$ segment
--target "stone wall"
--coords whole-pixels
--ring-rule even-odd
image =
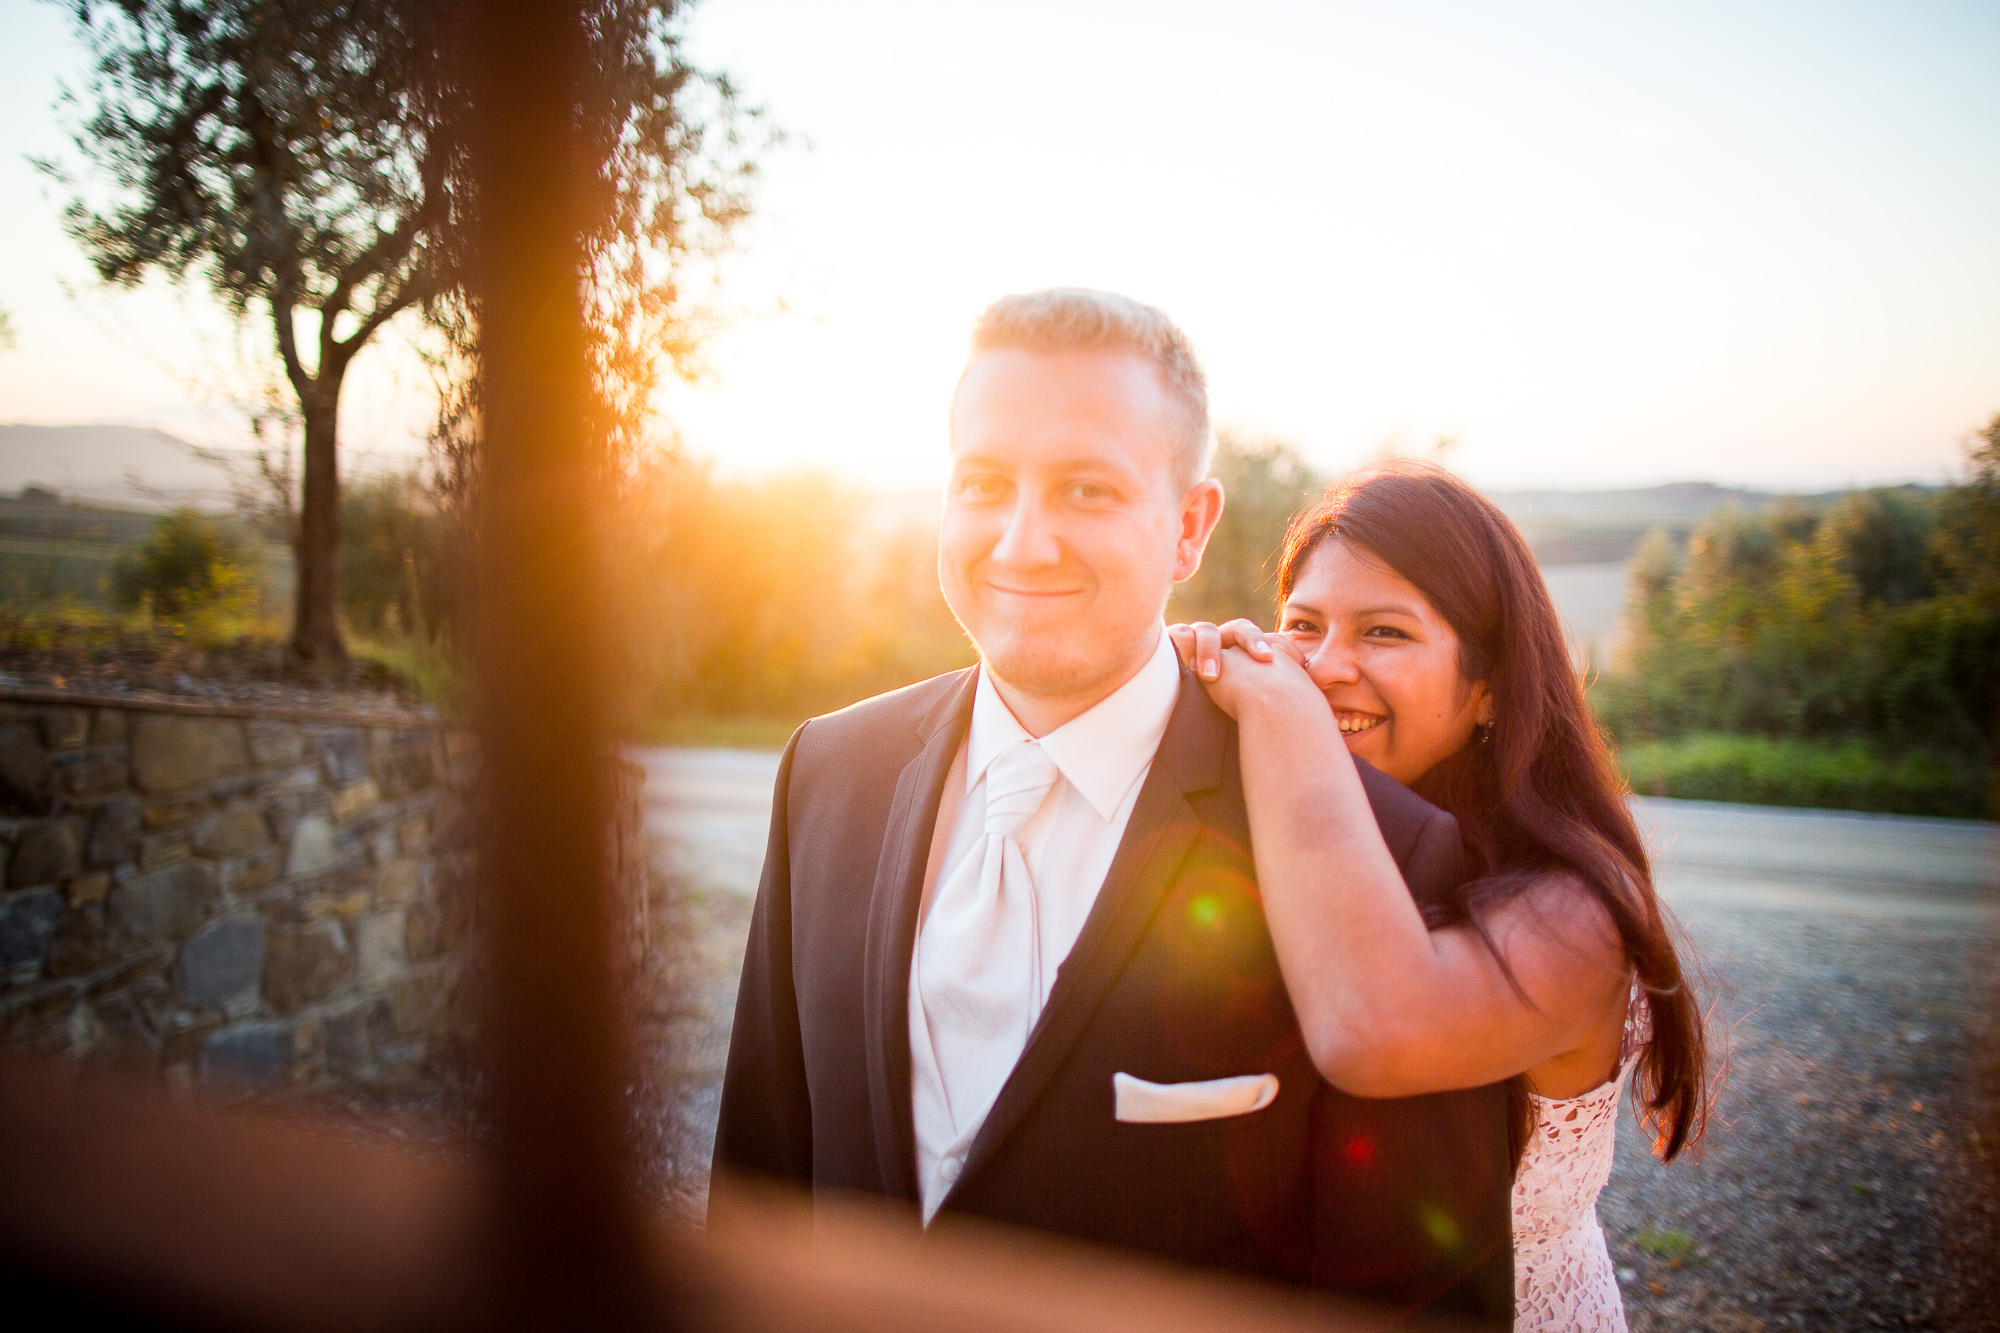
[[[155,1068],[172,1086],[320,1086],[419,1077],[467,1035],[473,894],[468,809],[477,756],[471,735],[428,719],[297,713],[163,701],[68,697],[0,691],[0,1040],[63,1059]],[[643,882],[636,785],[627,777],[621,795],[620,875]],[[634,924],[643,939],[644,890],[638,891]]]

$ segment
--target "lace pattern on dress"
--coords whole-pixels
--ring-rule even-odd
[[[1530,1094],[1536,1119],[1513,1186],[1512,1208],[1515,1255],[1515,1333],[1627,1333],[1622,1303],[1595,1205],[1611,1170],[1620,1097],[1627,1075],[1650,1037],[1650,1016],[1635,982],[1628,1008],[1619,1066],[1610,1080],[1575,1098],[1550,1099]]]

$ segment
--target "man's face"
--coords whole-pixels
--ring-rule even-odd
[[[1168,395],[1151,363],[1130,353],[1050,354],[999,348],[980,353],[971,361],[954,400],[951,422],[953,464],[940,537],[940,579],[947,601],[999,682],[1035,699],[1060,700],[1106,694],[1128,677],[1154,645],[1152,633],[1173,583],[1192,575],[1221,506],[1216,482],[1184,487],[1173,445]]]

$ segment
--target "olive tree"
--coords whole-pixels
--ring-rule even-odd
[[[474,205],[461,134],[472,104],[451,55],[464,25],[482,18],[467,0],[74,0],[78,34],[92,57],[84,86],[64,95],[77,112],[74,143],[88,170],[42,164],[74,191],[64,221],[106,282],[131,286],[154,272],[202,282],[241,321],[267,321],[271,345],[296,403],[303,436],[293,651],[306,660],[339,660],[345,653],[339,622],[339,410],[342,387],[356,355],[396,319],[420,320],[441,336],[443,421],[457,468],[468,469],[479,392],[461,350],[472,345],[478,316],[462,285],[465,221]],[[603,398],[626,424],[645,416],[660,361],[685,362],[696,329],[683,271],[688,257],[717,249],[744,212],[754,164],[739,130],[749,122],[727,81],[696,69],[683,57],[680,0],[601,0],[585,7],[595,69],[590,100],[573,111],[593,146],[591,178],[550,182],[550,188],[603,191],[586,274]]]

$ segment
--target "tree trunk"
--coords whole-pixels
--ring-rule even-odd
[[[339,483],[337,461],[337,422],[339,382],[335,380],[300,395],[304,421],[304,461],[299,540],[296,556],[295,620],[291,647],[295,656],[310,662],[339,663],[348,656],[338,621],[340,535],[339,530]]]

